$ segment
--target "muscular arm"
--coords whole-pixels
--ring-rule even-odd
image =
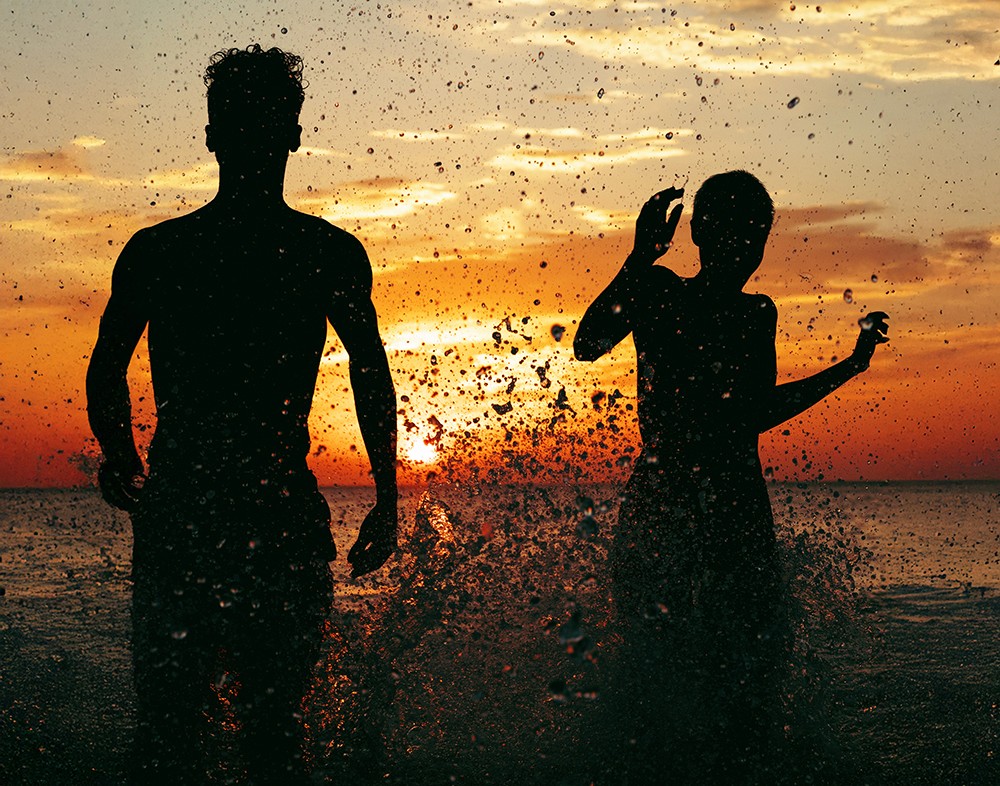
[[[348,266],[353,272],[351,279],[337,293],[328,317],[349,355],[350,377],[362,436],[369,458],[376,487],[376,504],[363,523],[357,540],[347,558],[353,567],[352,576],[358,576],[380,567],[396,549],[397,509],[396,447],[397,437],[395,393],[386,355],[379,332],[375,310],[371,300],[372,274],[362,246],[358,243]]]
[[[386,355],[378,330],[375,311],[369,296],[365,302],[354,308],[351,316],[334,325],[349,354],[350,377],[363,441],[370,460],[378,502],[391,502],[395,505],[397,491],[396,468],[396,397]]]
[[[116,264],[112,280],[112,293],[101,319],[98,338],[92,354],[86,377],[87,408],[90,425],[105,458],[99,477],[102,493],[106,501],[118,508],[129,509],[134,505],[136,489],[132,486],[132,478],[143,473],[143,467],[136,448],[131,422],[131,406],[127,377],[128,364],[149,319],[135,282],[135,266],[139,262],[137,246],[133,239],[123,250]]]

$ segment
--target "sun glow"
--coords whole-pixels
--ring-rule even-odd
[[[434,446],[421,440],[409,447],[405,453],[409,461],[419,464],[429,464],[434,462],[438,457],[438,451]]]

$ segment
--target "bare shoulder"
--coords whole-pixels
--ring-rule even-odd
[[[317,262],[323,265],[324,270],[336,280],[355,285],[371,286],[372,276],[371,265],[362,242],[351,233],[332,224],[324,219],[294,210],[294,219],[298,231],[308,244],[317,251]]]
[[[189,213],[164,220],[136,231],[131,237],[122,251],[118,265],[126,264],[140,267],[149,271],[158,269],[162,266],[170,266],[179,258],[190,256],[192,248],[199,245],[206,231],[204,207]]]
[[[361,242],[354,235],[322,218],[296,210],[292,211],[293,221],[296,229],[311,242],[322,247],[326,250],[345,256],[364,254],[364,248]]]
[[[148,286],[148,278],[158,265],[162,244],[158,242],[155,226],[139,229],[131,236],[122,249],[115,263],[112,276],[112,287],[119,292]]]
[[[645,306],[652,306],[657,311],[668,307],[668,304],[680,295],[683,287],[684,279],[667,267],[656,265],[648,269],[640,294]]]

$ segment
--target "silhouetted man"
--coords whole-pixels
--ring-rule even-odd
[[[693,278],[682,278],[654,262],[668,250],[680,217],[680,203],[666,216],[671,201],[683,197],[683,190],[667,189],[650,198],[638,216],[634,249],[615,278],[586,311],[573,344],[577,359],[595,361],[632,333],[637,353],[637,402],[642,451],[625,491],[610,556],[616,607],[640,649],[636,678],[647,685],[674,669],[690,684],[698,674],[708,682],[687,704],[693,713],[702,713],[705,748],[696,754],[690,738],[697,733],[698,720],[647,689],[643,699],[653,714],[682,713],[674,722],[682,741],[669,753],[669,739],[649,740],[647,753],[674,755],[674,771],[701,755],[716,762],[715,777],[741,783],[754,747],[763,744],[768,673],[779,667],[785,634],[779,612],[782,589],[770,504],[758,453],[758,435],[799,414],[867,368],[877,344],[886,341],[885,313],[869,314],[851,356],[807,379],[777,386],[775,344],[777,310],[769,297],[741,291],[761,263],[774,214],[772,201],[760,181],[739,170],[709,177],[695,197],[690,233],[700,251],[701,269]],[[691,777],[711,780],[704,759]]]
[[[361,243],[348,233],[285,205],[282,191],[287,158],[300,144],[299,112],[303,99],[301,58],[257,45],[215,54],[207,70],[209,122],[205,142],[219,162],[219,191],[210,203],[192,213],[137,232],[120,253],[87,378],[88,409],[92,428],[105,456],[98,479],[106,501],[132,514],[134,663],[138,703],[137,768],[142,782],[203,783],[206,763],[199,760],[204,713],[210,705],[212,682],[227,672],[238,681],[236,705],[245,764],[252,783],[294,783],[304,779],[296,715],[315,661],[331,598],[329,562],[335,558],[329,511],[306,461],[310,443],[307,422],[329,320],[347,350],[359,422],[375,480],[377,500],[348,556],[355,576],[379,568],[396,548],[397,516],[395,394],[371,299],[372,271]],[[157,416],[146,482],[133,438],[126,370],[146,325]]]

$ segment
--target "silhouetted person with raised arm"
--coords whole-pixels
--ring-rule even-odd
[[[593,362],[632,333],[637,355],[637,402],[642,451],[624,493],[610,555],[615,605],[635,648],[635,679],[655,681],[672,668],[687,682],[696,674],[705,684],[688,703],[711,728],[699,730],[696,718],[674,718],[679,740],[650,739],[639,755],[672,757],[671,767],[696,780],[709,774],[695,758],[702,756],[724,782],[766,782],[769,776],[751,772],[751,763],[768,732],[766,682],[782,661],[787,639],[780,612],[783,588],[769,499],[758,454],[758,435],[796,416],[867,368],[877,344],[887,341],[884,312],[869,314],[850,357],[804,380],[776,385],[776,307],[769,297],[741,291],[761,264],[774,213],[772,202],[761,182],[747,172],[735,171],[709,177],[695,197],[690,233],[700,252],[701,270],[687,279],[654,262],[669,249],[683,206],[667,209],[684,191],[670,188],[651,197],[637,219],[634,248],[615,278],[586,311],[574,341],[576,358]],[[684,710],[664,702],[655,689],[646,693],[647,719]]]
[[[203,716],[210,703],[213,680],[228,671],[238,684],[234,708],[248,777],[253,784],[304,783],[298,712],[318,650],[332,595],[329,562],[335,558],[329,509],[306,462],[310,441],[307,422],[329,321],[349,354],[351,380],[363,439],[371,461],[377,500],[349,554],[353,577],[379,568],[396,549],[397,510],[395,394],[371,299],[372,271],[362,244],[348,233],[285,205],[283,187],[287,157],[301,144],[298,117],[303,100],[301,59],[277,48],[217,52],[207,70],[209,122],[205,142],[219,162],[219,191],[209,204],[191,213],[137,232],[120,253],[87,378],[89,422],[105,456],[98,478],[106,501],[132,514],[134,665],[138,701],[137,780],[143,783],[204,783]],[[149,450],[147,480],[134,442],[126,370],[146,326],[158,424]]]

